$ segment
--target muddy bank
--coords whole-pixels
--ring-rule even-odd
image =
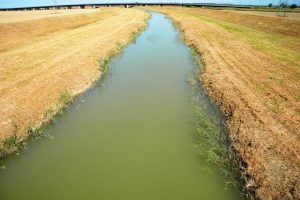
[[[225,116],[230,133],[231,142],[244,163],[247,179],[246,189],[260,199],[300,199],[300,161],[299,126],[300,122],[299,111],[299,100],[295,94],[299,94],[299,70],[296,63],[300,62],[295,58],[294,63],[290,62],[278,61],[272,53],[268,54],[263,51],[255,48],[248,42],[234,32],[243,33],[241,27],[225,22],[215,23],[214,15],[207,17],[207,13],[200,15],[201,11],[194,9],[166,8],[156,8],[156,10],[166,13],[173,19],[183,33],[185,42],[198,52],[204,65],[204,70],[199,76],[208,94],[220,107]],[[254,37],[256,42],[264,42],[257,38],[255,26],[252,32],[244,32],[250,37]],[[247,14],[248,22],[252,19]],[[298,42],[297,36],[294,42]],[[294,53],[299,54],[298,49]],[[270,37],[275,35],[267,35]]]
[[[11,34],[12,38],[3,43],[6,48],[0,52],[0,132],[1,156],[16,151],[28,137],[35,133],[38,128],[50,120],[72,101],[74,97],[89,88],[99,77],[105,70],[109,59],[116,54],[127,44],[135,38],[139,32],[145,28],[149,15],[142,11],[131,9],[109,8],[105,8],[100,11],[74,16],[70,15],[26,21],[14,23],[0,24],[0,33],[3,37]],[[66,19],[68,23],[58,23],[58,21],[63,21]],[[25,26],[27,31],[20,32]],[[24,33],[26,36],[24,41]]]

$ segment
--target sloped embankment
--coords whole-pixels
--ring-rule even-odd
[[[52,118],[60,109],[69,104],[73,97],[90,87],[93,82],[98,79],[103,70],[100,65],[105,65],[110,57],[120,51],[122,47],[132,40],[135,35],[146,26],[146,21],[148,14],[142,11],[133,9],[109,8],[102,8],[101,10],[83,14],[48,17],[47,18],[0,24],[0,36],[1,40],[0,59],[0,140],[2,155],[16,150],[17,146],[26,138],[38,127]],[[38,11],[38,15],[42,14]]]

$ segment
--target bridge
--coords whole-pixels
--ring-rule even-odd
[[[28,7],[4,8],[0,8],[0,11],[16,11],[37,10],[54,10],[59,9],[57,10],[70,9],[94,9],[102,7],[121,6],[128,8],[136,6],[171,6],[192,7],[218,7],[223,8],[227,7],[240,8],[251,8],[251,6],[249,5],[245,5],[225,4],[203,3],[142,3],[137,2],[133,3],[106,3],[86,4],[77,4],[57,5],[38,6]]]

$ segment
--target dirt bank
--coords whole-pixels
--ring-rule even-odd
[[[201,56],[204,66],[203,72],[199,76],[210,97],[219,105],[225,116],[230,132],[230,137],[233,145],[239,155],[245,163],[246,171],[249,177],[246,186],[249,191],[253,191],[258,199],[300,199],[300,84],[300,21],[260,16],[223,11],[208,10],[195,8],[188,8],[170,7],[168,8],[154,8],[154,9],[168,14],[180,28],[187,44],[194,47]]]
[[[52,118],[59,110],[70,102],[74,96],[89,88],[94,81],[98,79],[102,71],[100,64],[105,65],[109,57],[117,52],[133,38],[136,33],[146,26],[145,21],[149,15],[142,11],[133,9],[111,8],[103,8],[98,11],[76,15],[70,14],[59,16],[56,15],[41,19],[27,20],[21,22],[5,23],[0,23],[0,41],[1,39],[0,57],[0,149],[9,152],[14,151],[18,143],[28,137],[34,129],[40,126],[45,122]],[[41,12],[37,12],[38,18],[40,18]]]

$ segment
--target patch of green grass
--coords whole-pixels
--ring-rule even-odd
[[[229,139],[225,129],[223,129],[219,117],[210,116],[207,112],[207,107],[198,100],[197,94],[201,86],[196,75],[193,73],[189,74],[187,78],[191,88],[191,93],[190,100],[193,106],[193,111],[195,119],[196,130],[194,134],[196,139],[193,145],[193,148],[200,158],[200,159],[206,163],[206,166],[201,170],[209,174],[217,173],[225,177],[224,188],[225,190],[236,189],[241,187],[239,177],[241,164],[237,158],[236,154],[233,149],[230,145]],[[199,74],[202,68],[201,65],[201,59],[194,50],[192,52],[194,63],[198,66],[196,74]],[[240,194],[243,196],[243,193]]]
[[[113,58],[114,57],[118,54],[123,47],[124,46],[120,43],[118,43],[115,49],[109,52],[109,56],[100,60],[99,64],[100,68],[100,71],[105,74],[109,71],[109,66],[110,62]]]
[[[236,188],[240,186],[238,176],[240,167],[240,163],[238,161],[235,153],[231,147],[229,141],[228,136],[225,131],[225,129],[222,129],[219,119],[208,115],[206,106],[199,102],[197,97],[197,92],[199,89],[199,83],[195,76],[189,75],[188,77],[188,81],[191,87],[191,97],[190,99],[193,106],[193,111],[195,119],[196,130],[194,134],[196,139],[194,143],[193,148],[203,162],[204,161],[207,165],[201,170],[208,174],[217,173],[221,174],[225,177],[224,188],[226,190],[232,188]],[[197,69],[198,72],[201,69]]]
[[[296,49],[300,44],[300,39],[298,38],[285,35],[277,33],[269,33],[253,29],[243,26],[221,20],[211,18],[197,14],[190,13],[185,15],[194,17],[203,21],[215,24],[221,27],[229,32],[234,34],[237,37],[247,41],[254,49],[261,51],[273,57],[279,61],[285,62],[290,65],[295,67],[300,68],[300,52]]]
[[[294,97],[296,101],[300,101],[300,94],[296,94]]]
[[[100,71],[104,73],[107,73],[109,68],[109,61],[106,57],[104,60],[103,58],[100,62]]]
[[[50,108],[46,110],[44,114],[44,118],[46,118],[47,119],[52,117],[53,115],[54,117],[55,111],[52,109]]]
[[[199,106],[195,105],[194,109],[194,113],[196,117],[197,121],[197,127],[196,135],[198,139],[198,145],[200,150],[201,148],[200,154],[204,157],[206,161],[210,163],[217,164],[221,162],[222,158],[226,152],[227,147],[223,144],[225,142],[221,140],[223,139],[220,135],[220,130],[215,121],[214,121],[206,115],[204,110]]]
[[[274,80],[277,84],[282,85],[284,82],[282,79],[274,75],[272,76],[270,76],[269,79]]]
[[[132,32],[130,41],[134,43],[135,43],[136,39],[140,32],[139,31],[136,31]]]
[[[206,113],[204,109],[197,105],[194,105],[194,113],[196,118],[197,128],[195,135],[197,139],[193,147],[202,160],[206,162],[208,166],[204,171],[206,171],[209,173],[219,173],[225,177],[224,188],[226,190],[233,188],[237,188],[239,185],[239,180],[237,176],[239,172],[239,164],[233,151],[231,151],[227,137],[224,133],[220,128],[219,124],[216,120],[209,117]]]
[[[68,106],[73,102],[73,98],[71,94],[67,91],[66,91],[62,93],[61,94],[59,100],[59,104],[60,104],[62,108],[64,108]]]
[[[123,43],[117,43],[115,49],[109,52],[108,57],[104,58],[99,61],[99,69],[102,73],[106,74],[109,70],[109,66],[110,62],[127,44]],[[137,31],[133,31],[131,34],[131,35],[130,39],[128,43],[135,43],[136,38],[140,35],[140,34],[147,26],[139,28]],[[149,18],[146,19],[146,20],[147,21]]]
[[[278,100],[274,98],[275,99],[272,99],[270,103],[272,103],[270,105],[273,112],[278,113],[282,112],[281,111],[280,106],[281,105],[279,101]]]
[[[12,135],[4,140],[3,145],[4,150],[9,153],[12,152],[14,152],[17,148],[18,144],[17,137],[14,133],[14,135]]]

